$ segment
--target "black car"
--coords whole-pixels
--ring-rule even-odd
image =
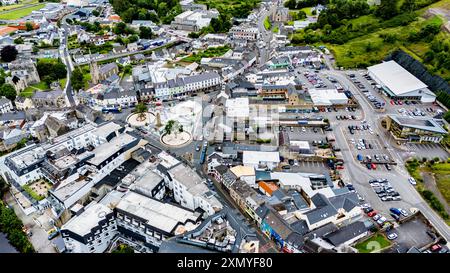
[[[389,164],[385,164],[387,170],[389,171],[393,170],[392,169]]]
[[[289,165],[293,166],[294,164],[294,160],[293,159],[289,159],[288,161]]]
[[[292,167],[289,165],[286,165],[282,166],[282,169],[289,169]]]

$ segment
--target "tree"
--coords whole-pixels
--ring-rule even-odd
[[[25,27],[26,27],[26,31],[32,31],[33,29],[34,28],[32,23],[30,22],[26,22]]]
[[[384,19],[389,19],[393,17],[399,13],[398,6],[398,1],[400,0],[381,0],[380,3],[380,4],[377,8],[375,14],[379,17],[383,18]]]
[[[171,134],[173,129],[174,129],[175,121],[173,120],[169,120],[165,126],[164,129],[164,131],[166,135],[170,135]]]
[[[79,90],[84,88],[84,80],[83,73],[80,69],[76,69],[72,72],[70,80],[72,87],[75,91],[79,91]]]
[[[15,60],[17,56],[18,52],[15,46],[9,45],[8,45],[4,47],[3,48],[0,52],[1,59],[5,62],[10,62]]]
[[[131,35],[128,39],[129,42],[132,43],[137,42],[139,40],[139,36],[135,35]]]
[[[97,17],[100,15],[99,11],[95,10],[94,11],[93,9],[92,14]]]
[[[134,249],[133,248],[129,246],[124,244],[120,244],[115,250],[110,253],[134,253]]]
[[[23,44],[24,42],[23,38],[19,37],[15,39],[14,42],[16,44]]]
[[[151,28],[146,27],[142,26],[139,29],[139,35],[141,39],[151,39],[153,35]]]
[[[296,1],[297,0],[289,0],[285,2],[284,6],[290,9],[295,9],[297,4]]]
[[[416,1],[417,0],[404,0],[404,1],[401,6],[400,9],[402,11],[413,11],[417,8]]]
[[[1,200],[5,192],[6,193],[8,190],[9,186],[0,174],[0,200]]]
[[[143,120],[146,118],[146,114],[148,110],[147,106],[143,103],[140,103],[136,105],[135,110],[134,112],[139,115],[138,116],[137,119],[142,121]]]
[[[5,97],[12,101],[14,101],[16,97],[17,94],[16,91],[12,85],[8,84],[2,84],[0,88],[0,95]]]

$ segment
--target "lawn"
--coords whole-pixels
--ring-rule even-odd
[[[37,201],[40,201],[44,199],[45,197],[38,194],[31,189],[30,186],[26,185],[22,186],[22,187],[24,190],[26,192],[34,199]]]
[[[369,253],[374,251],[383,249],[391,245],[391,243],[384,235],[380,234],[377,234],[355,245],[355,247],[359,253]]]
[[[270,17],[266,17],[264,21],[264,26],[266,30],[269,30],[271,28],[271,24],[269,18]]]
[[[450,203],[450,163],[442,163],[438,164],[434,164],[431,169],[433,170],[432,171],[435,175],[437,186],[439,190],[449,205]]]
[[[33,96],[34,92],[36,89],[33,88],[29,86],[30,87],[25,88],[24,90],[20,92],[19,96],[27,98],[31,98]]]
[[[227,52],[230,48],[229,46],[223,46],[219,47],[212,47],[205,50],[197,53],[193,53],[193,55],[187,57],[182,59],[181,61],[190,63],[195,62],[200,62],[202,58],[208,58],[221,56]]]
[[[36,84],[31,85],[32,88],[38,89],[42,91],[43,91],[49,88],[49,86],[44,82],[42,81]]]
[[[302,8],[301,11],[305,12],[307,14],[305,15],[312,16],[312,7],[304,7],[306,8]]]
[[[64,89],[67,81],[67,78],[63,78],[65,79],[60,79],[59,82],[61,86],[62,89]]]
[[[41,8],[45,7],[46,4],[40,4],[38,5],[22,9],[17,10],[13,10],[10,12],[5,13],[0,15],[0,19],[7,20],[14,20],[19,19],[28,15],[31,14],[32,11],[41,9]]]

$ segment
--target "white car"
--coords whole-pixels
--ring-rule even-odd
[[[382,217],[378,219],[377,222],[379,225],[382,225],[387,219],[384,217]]]
[[[391,233],[389,234],[388,234],[387,238],[390,240],[394,240],[399,237],[398,236],[396,233]]]
[[[375,215],[375,217],[374,215],[372,219],[376,221],[377,221],[382,217],[378,214]]]
[[[406,210],[399,208],[399,210],[404,217],[407,217],[409,215],[406,211]]]
[[[411,176],[408,180],[410,184],[415,185],[417,184],[414,178],[412,177]]]
[[[375,183],[371,183],[371,186],[374,187],[380,187],[381,186],[380,183],[376,182]]]

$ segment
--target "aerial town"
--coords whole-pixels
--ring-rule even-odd
[[[445,0],[169,0],[165,1],[107,0],[0,0],[0,253],[448,253],[450,244],[450,137],[450,2]]]

